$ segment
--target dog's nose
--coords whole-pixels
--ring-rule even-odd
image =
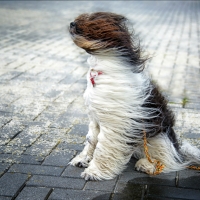
[[[71,22],[70,24],[70,28],[71,28],[75,27],[76,23],[75,22]]]

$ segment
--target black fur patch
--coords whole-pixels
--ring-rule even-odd
[[[170,108],[167,105],[167,101],[163,95],[161,93],[158,88],[159,87],[152,83],[151,82],[152,88],[149,98],[146,101],[142,106],[150,109],[151,112],[152,109],[156,109],[154,113],[149,114],[149,119],[145,119],[144,121],[146,125],[145,130],[148,138],[149,137],[153,137],[161,133],[169,134],[168,135],[168,136],[171,141],[176,149],[180,148],[179,147],[175,132],[174,133],[173,127],[175,123],[174,115]]]

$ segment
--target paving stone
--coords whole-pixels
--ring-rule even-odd
[[[7,146],[4,146],[0,148],[1,150],[0,151],[2,151],[2,153],[16,155],[20,155],[27,149],[25,147],[15,146],[5,145]]]
[[[3,112],[12,112],[8,107],[9,105],[5,103],[1,103],[0,106],[0,111]],[[3,123],[2,126],[4,125]]]
[[[0,200],[11,200],[13,198],[10,197],[0,196]]]
[[[60,83],[65,84],[70,84],[70,85],[75,82],[74,77],[70,75],[66,76],[63,80],[62,79]]]
[[[4,153],[5,145],[1,145],[0,148],[0,154]]]
[[[145,191],[145,186],[143,185],[137,184],[133,184],[131,183],[130,185],[128,182],[126,186],[121,193],[116,193],[114,194],[112,199],[115,200],[132,200],[132,199],[136,200],[143,199],[143,198]]]
[[[57,102],[57,99],[61,98],[60,97],[55,100],[54,102],[50,102],[46,109],[46,112],[51,113],[57,114],[58,113],[60,114],[64,112],[68,109],[68,107],[71,102],[70,100],[69,99],[70,99],[70,95],[66,95],[66,97],[67,99],[66,99],[61,102],[59,102],[61,101]],[[69,103],[66,101],[68,100],[70,101]],[[60,96],[63,97],[63,95]],[[68,91],[67,92],[68,94]]]
[[[34,165],[38,164],[42,164],[41,163],[44,159],[44,157],[37,155],[36,156],[32,155],[22,155],[18,156],[18,158],[17,163],[30,164],[34,164]]]
[[[75,135],[86,136],[88,132],[88,125],[82,124],[77,124],[75,125],[74,125],[68,134],[71,135]]]
[[[45,98],[46,97],[53,99],[56,99],[62,92],[62,90],[59,90],[53,89],[51,90],[45,94]]]
[[[9,154],[0,154],[0,162],[7,163],[20,163],[35,164],[41,164],[41,163],[44,159],[44,157],[38,156],[23,155]]]
[[[79,66],[78,68],[74,70],[71,74],[66,76],[60,83],[68,85],[68,84],[72,84],[78,80],[84,75],[86,74],[87,70],[82,69],[84,70],[82,70]]]
[[[14,155],[10,154],[0,154],[0,162],[7,163],[15,163],[19,161],[19,156]]]
[[[53,148],[59,143],[58,139],[53,139],[52,141],[50,140],[49,139],[47,135],[43,135],[29,148],[28,148],[26,152],[25,153],[25,154],[34,155],[45,156],[49,155]]]
[[[76,144],[75,142],[75,144],[71,143],[68,143],[64,141],[65,142],[61,142],[57,147],[57,148],[64,149],[69,149],[78,151],[82,151],[85,145],[80,143]]]
[[[63,139],[63,142],[70,143],[74,145],[77,144],[83,144],[85,141],[85,137],[81,136],[72,135],[74,136],[70,135],[67,135],[67,137]]]
[[[61,175],[61,174],[63,170],[63,168],[61,167],[46,166],[36,165],[19,164],[18,164],[14,164],[9,170],[9,172],[23,173],[31,175],[33,174],[40,175],[46,175],[57,176]]]
[[[185,107],[186,108],[197,110],[200,110],[200,106],[199,103],[193,102],[195,103],[187,103]]]
[[[0,79],[3,80],[7,81],[12,79],[20,75],[21,73],[22,75],[22,72],[12,71],[9,72],[4,74],[0,76]]]
[[[56,120],[60,114],[60,113],[51,112],[47,111],[43,111],[35,120],[36,121],[44,122],[46,127],[47,127],[55,121],[56,121]]]
[[[115,185],[117,178],[116,178],[112,180],[100,181],[90,181],[86,183],[85,189],[92,190],[106,191],[111,192],[114,190]]]
[[[160,197],[156,197],[156,200],[170,200],[168,199],[173,200],[181,200],[183,199],[175,198],[168,198]],[[153,196],[148,196],[147,199],[150,200],[155,200],[155,197]]]
[[[28,176],[24,174],[11,173],[7,173],[3,175],[0,179],[0,195],[5,196],[14,196],[17,192],[23,185],[28,178]]]
[[[37,126],[32,126],[27,128],[23,131],[9,143],[9,145],[13,145],[28,146],[35,142],[40,136],[44,131],[45,130],[41,127]]]
[[[30,97],[24,96],[26,97],[21,97],[19,98],[18,96],[18,99],[12,103],[12,106],[18,109],[19,112],[25,108],[23,107],[28,107],[29,106],[33,103],[33,99]],[[17,86],[19,87],[19,82]]]
[[[81,168],[69,165],[65,170],[62,175],[63,176],[69,177],[80,178],[81,176],[81,174],[84,170],[84,168]]]
[[[83,188],[85,184],[85,180],[81,179],[67,178],[68,177],[62,178],[62,177],[44,176],[34,175],[27,183],[28,186],[37,186],[46,187],[61,188],[78,189],[83,189]]]
[[[60,149],[56,149],[48,156],[47,156],[43,163],[43,165],[61,166],[67,166],[69,162],[76,154],[77,153],[73,150],[65,149],[66,150]]]
[[[5,139],[6,138],[1,138],[0,136],[0,145],[4,145],[6,144],[11,140],[9,138]]]
[[[67,137],[67,133],[69,129],[68,128],[64,129],[58,129],[50,128],[46,128],[45,130],[45,134],[43,134],[40,138],[40,140],[43,140],[54,141],[55,139],[56,143],[58,139],[59,141],[59,145],[61,141],[62,143],[62,139],[64,139]]]
[[[0,111],[0,117],[4,117],[9,118],[7,117],[12,117],[13,114],[11,114],[13,113],[8,110],[7,112],[5,111]]]
[[[179,174],[178,186],[181,187],[185,188],[200,189],[199,183],[200,179],[200,175],[199,171],[193,170],[182,170],[184,171],[180,171]]]
[[[24,127],[21,122],[13,120],[11,121],[7,124],[0,130],[1,132],[1,133],[0,137],[2,138],[9,139],[7,138],[12,139],[14,137],[20,132],[24,129]]]
[[[191,189],[185,189],[172,187],[166,186],[156,186],[150,185],[149,187],[148,196],[151,196],[155,198],[156,199],[158,197],[172,198],[185,199],[189,200],[190,199],[196,200],[200,199],[200,192],[199,190]]]
[[[88,119],[87,115],[80,112],[74,111],[76,112],[66,112],[59,116],[59,117],[55,122],[50,125],[50,127],[55,128],[70,128],[72,125],[73,124],[83,123],[88,121]]]
[[[45,105],[42,105],[42,103],[35,103],[31,104],[29,107],[25,107],[22,112],[22,114],[26,116],[27,115],[29,115],[32,120],[34,120],[41,112],[42,114],[43,109],[44,111],[46,107]]]
[[[38,187],[39,188],[31,187],[25,187],[20,193],[17,197],[16,200],[33,200],[46,199],[46,198],[51,190],[50,188],[46,188]]]
[[[158,185],[156,184],[162,185],[175,186],[176,182],[176,172],[172,172],[170,173],[162,173],[158,175],[154,176],[146,177],[139,179],[141,178],[136,179],[138,178],[128,181],[131,182],[140,184],[144,183],[145,184],[153,184]]]
[[[65,103],[67,106],[71,103],[79,96],[83,93],[83,89],[82,91],[81,89],[77,92],[72,89],[72,88],[71,86],[69,90],[65,92],[54,101],[57,103],[61,103],[65,102]],[[77,85],[76,83],[75,85]]]
[[[7,117],[9,118],[0,116],[0,129],[3,125],[7,124],[10,120],[11,122],[11,118]]]
[[[128,172],[124,172],[120,177],[117,183],[116,190],[115,192],[121,192],[126,186],[129,181],[129,183],[138,184],[151,184],[158,185],[156,184],[163,185],[175,186],[176,182],[176,173],[170,173],[166,174],[162,173],[156,176],[151,176],[147,174],[141,172],[137,172],[129,171]]]
[[[94,191],[83,190],[79,191],[80,190],[72,190],[66,189],[68,190],[59,189],[55,189],[52,193],[49,198],[49,200],[58,200],[56,199],[64,200],[68,199],[73,200],[78,200],[76,199],[83,200],[87,199],[96,200],[109,200],[110,196],[110,194],[108,193],[105,194],[105,192],[99,191],[92,190]]]
[[[10,164],[6,163],[0,163],[0,177],[10,166]]]

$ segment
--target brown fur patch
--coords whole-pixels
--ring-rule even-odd
[[[141,51],[139,43],[132,33],[128,29],[127,23],[126,25],[127,20],[124,16],[106,12],[96,12],[98,13],[87,14],[83,14],[76,18],[74,22],[75,22],[75,27],[70,27],[70,32],[75,43],[80,47],[84,49],[91,54],[97,54],[103,50],[109,50],[116,51],[120,54],[121,58],[137,67],[138,70],[134,70],[137,72],[143,70],[144,66],[144,62],[149,58],[141,56]]]

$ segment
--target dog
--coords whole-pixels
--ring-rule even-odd
[[[90,56],[87,61],[90,67],[87,76],[87,87],[84,93],[84,97],[88,112],[89,120],[89,130],[87,135],[84,149],[81,153],[71,160],[70,165],[87,168],[82,172],[81,177],[87,180],[104,180],[113,179],[123,171],[132,156],[138,159],[135,166],[136,170],[152,174],[156,171],[155,162],[149,162],[144,151],[144,132],[146,135],[149,156],[154,160],[159,160],[164,166],[163,173],[185,169],[189,165],[193,163],[199,163],[200,159],[200,151],[185,141],[180,142],[173,129],[175,121],[173,113],[167,105],[167,101],[158,88],[152,81],[144,71],[145,63],[149,58],[141,54],[143,53],[135,35],[130,31],[127,24],[128,20],[123,16],[118,14],[106,12],[97,12],[89,14],[82,14],[70,23],[69,30],[72,39],[75,44],[86,51]]]

